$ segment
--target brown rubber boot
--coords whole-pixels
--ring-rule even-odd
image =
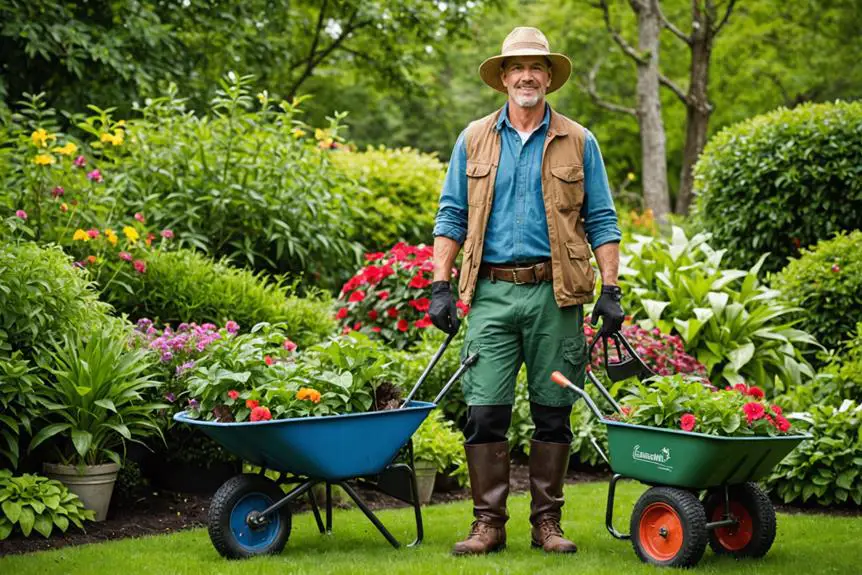
[[[505,524],[508,518],[506,510],[506,502],[509,491],[509,470],[510,466],[508,441],[473,445],[465,445],[465,449],[471,485],[471,489],[474,506],[473,512],[475,517],[470,533],[466,539],[457,543],[452,550],[452,555],[479,555],[501,550],[505,548],[506,542]]]
[[[530,519],[532,526],[531,535],[533,547],[541,547],[545,552],[560,553],[575,553],[577,549],[576,545],[563,537],[563,531],[560,524],[561,510],[564,503],[563,496],[563,484],[569,460],[569,444],[551,443],[532,440],[529,461],[531,500],[531,512]]]

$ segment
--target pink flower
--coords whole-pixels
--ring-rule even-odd
[[[132,257],[130,253],[123,251],[119,253],[119,258],[125,261],[132,261]]]
[[[355,290],[350,296],[348,300],[350,302],[360,302],[364,299],[366,294],[363,290]]]
[[[137,259],[138,260],[134,260],[133,264],[134,268],[137,272],[142,274],[146,272],[146,264],[143,260]]]
[[[87,235],[92,239],[93,239],[97,238],[100,234],[99,230],[94,228],[92,228],[86,231]]]
[[[739,393],[747,394],[748,392],[748,387],[746,384],[742,383],[738,383],[733,386],[735,390],[741,392]]]
[[[138,222],[145,223],[145,219],[144,215],[140,212],[136,212],[134,215],[134,219],[138,221]]]
[[[95,169],[88,173],[87,174],[87,178],[92,181],[99,183],[103,182],[103,177],[99,169]]]
[[[84,167],[87,163],[86,159],[83,155],[79,155],[75,160],[74,162],[73,162],[75,166],[80,168]]]
[[[776,405],[772,405],[770,408],[774,414],[778,415],[783,415],[783,410],[780,406]]]
[[[285,339],[283,343],[283,348],[288,351],[291,352],[295,351],[297,348],[297,344],[289,339]]]
[[[746,415],[747,421],[750,425],[753,421],[764,418],[765,412],[762,404],[755,402],[750,402],[743,405],[743,410]]]
[[[65,191],[63,187],[61,186],[57,186],[52,189],[52,197],[56,198],[61,197],[64,195]]]
[[[231,334],[234,334],[238,332],[239,328],[239,324],[233,320],[229,320],[231,321],[226,322],[225,327],[226,331]]]
[[[20,209],[15,211],[15,216],[23,220],[27,220],[28,216],[28,215],[25,210]]]
[[[161,231],[161,236],[166,239],[172,239],[174,236],[174,232],[170,229],[165,229]]]
[[[253,408],[249,419],[253,422],[271,420],[272,417],[270,411],[267,407],[262,406],[258,406]]]
[[[775,417],[777,424],[778,430],[784,433],[790,430],[791,424],[786,418],[779,414]]]
[[[696,419],[694,415],[690,413],[685,413],[681,418],[681,424],[680,422],[681,429],[688,432],[693,430],[696,423]]]
[[[240,395],[238,391],[234,390],[230,390],[227,394],[230,399],[234,400],[238,399],[239,395]]]
[[[270,366],[273,365],[274,361],[272,357],[268,355],[265,355],[264,357],[264,361],[266,365]]]

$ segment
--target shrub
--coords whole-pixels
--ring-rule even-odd
[[[795,310],[778,299],[779,291],[768,289],[758,277],[765,255],[749,270],[725,269],[721,265],[725,250],[714,250],[708,245],[709,234],[698,234],[689,240],[680,227],[674,227],[671,239],[634,236],[635,241],[624,245],[621,257],[620,282],[624,289],[623,307],[645,329],[659,328],[664,333],[676,332],[685,343],[685,349],[707,368],[710,381],[720,387],[746,381],[775,394],[815,377],[812,368],[801,352],[817,343],[807,332],[794,328],[790,315]]]
[[[713,234],[715,243],[728,251],[728,259],[736,266],[751,267],[765,251],[773,255],[764,268],[775,272],[788,257],[794,256],[800,246],[810,245],[839,231],[857,229],[862,218],[862,182],[857,167],[862,164],[862,102],[820,104],[805,104],[791,110],[782,108],[726,128],[709,142],[695,168],[695,217],[702,227]]]
[[[14,477],[9,470],[0,469],[0,502],[2,509],[0,516],[0,540],[6,539],[16,527],[25,537],[29,537],[34,530],[46,538],[50,536],[55,526],[65,533],[70,523],[83,530],[83,520],[94,520],[94,512],[85,508],[78,496],[70,492],[67,487],[58,481],[35,475],[26,474]]]
[[[409,244],[418,244],[427,241],[432,235],[437,204],[445,174],[445,167],[435,156],[407,148],[389,150],[381,146],[375,149],[370,147],[364,152],[331,154],[332,162],[340,170],[363,187],[363,192],[351,194],[348,199],[357,211],[355,233],[351,239],[361,244],[369,251],[376,251],[403,241]]]
[[[23,359],[21,351],[14,351],[7,357],[0,351],[0,409],[0,457],[5,458],[13,470],[18,467],[23,440],[32,434],[32,413],[36,413],[36,405],[33,399],[34,390],[41,384],[36,368],[31,361]]]
[[[130,291],[118,286],[105,292],[103,297],[119,311],[126,313],[133,319],[152,318],[163,324],[206,322],[221,324],[231,320],[246,328],[262,322],[284,323],[288,336],[303,348],[322,340],[334,331],[336,325],[331,315],[331,304],[329,296],[325,292],[311,291],[306,298],[296,297],[293,286],[288,286],[283,278],[272,279],[262,271],[256,273],[231,266],[225,261],[216,262],[204,255],[190,250],[182,249],[177,251],[155,252],[146,257],[146,273],[137,274],[129,281]]]
[[[783,298],[798,309],[798,315],[801,319],[799,327],[814,335],[822,345],[828,348],[834,348],[851,333],[858,318],[862,317],[862,231],[855,231],[849,234],[841,233],[832,239],[820,241],[813,249],[803,249],[801,258],[792,261],[782,270],[771,278],[772,286],[781,291]]]
[[[453,423],[444,419],[442,413],[438,410],[433,410],[412,437],[415,461],[429,461],[435,464],[438,472],[444,473],[453,467],[452,476],[456,477],[461,485],[465,485],[468,479],[468,475],[463,444],[465,439],[462,433],[453,428]]]
[[[414,246],[398,243],[385,253],[381,252],[366,254],[365,258],[369,263],[344,284],[338,298],[339,308],[335,316],[341,323],[343,333],[360,331],[374,338],[378,338],[397,348],[402,349],[419,340],[422,333],[433,325],[427,312],[430,306],[430,287],[433,275],[433,246]],[[464,315],[468,309],[459,299],[458,306]]]
[[[820,390],[821,399],[833,397],[838,401],[845,399],[850,399],[862,404],[862,322],[856,324],[855,336],[845,342],[840,354],[832,357],[820,374],[823,379]]]
[[[859,432],[862,421],[862,405],[847,400],[839,407],[824,405],[813,405],[808,413],[799,414],[799,419],[793,423],[800,426],[814,437],[801,444],[777,465],[768,480],[768,487],[785,503],[805,503],[810,501],[819,505],[832,505],[848,503],[852,500],[857,506],[862,506],[862,437]]]

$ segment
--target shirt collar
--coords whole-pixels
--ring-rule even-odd
[[[497,119],[496,125],[495,127],[498,132],[502,129],[504,123],[510,128],[515,130],[510,121],[508,115],[508,101],[507,101]],[[545,101],[545,111],[543,119],[537,129],[545,129],[549,126],[550,120],[550,105]]]

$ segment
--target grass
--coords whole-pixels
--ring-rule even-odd
[[[451,545],[466,534],[471,516],[468,502],[432,506],[425,510],[426,542],[419,548],[393,550],[358,510],[335,511],[333,536],[320,536],[310,514],[296,515],[291,537],[282,555],[239,561],[224,561],[213,549],[204,528],[173,534],[74,547],[0,559],[0,572],[18,575],[59,573],[68,574],[203,574],[366,573],[374,575],[476,573],[587,573],[591,574],[656,573],[656,569],[638,562],[629,543],[615,540],[604,530],[605,483],[567,485],[563,527],[568,535],[579,544],[580,552],[573,556],[550,557],[529,548],[528,496],[520,495],[510,498],[509,547],[503,553],[477,558],[455,558],[448,555]],[[698,567],[700,573],[804,573],[859,573],[862,522],[859,518],[818,515],[779,515],[777,540],[769,554],[761,560],[739,562],[707,552]],[[413,534],[412,511],[408,509],[384,510],[378,515],[401,541],[408,541]],[[619,485],[616,509],[618,529],[628,531],[629,512],[644,487],[633,483]]]

